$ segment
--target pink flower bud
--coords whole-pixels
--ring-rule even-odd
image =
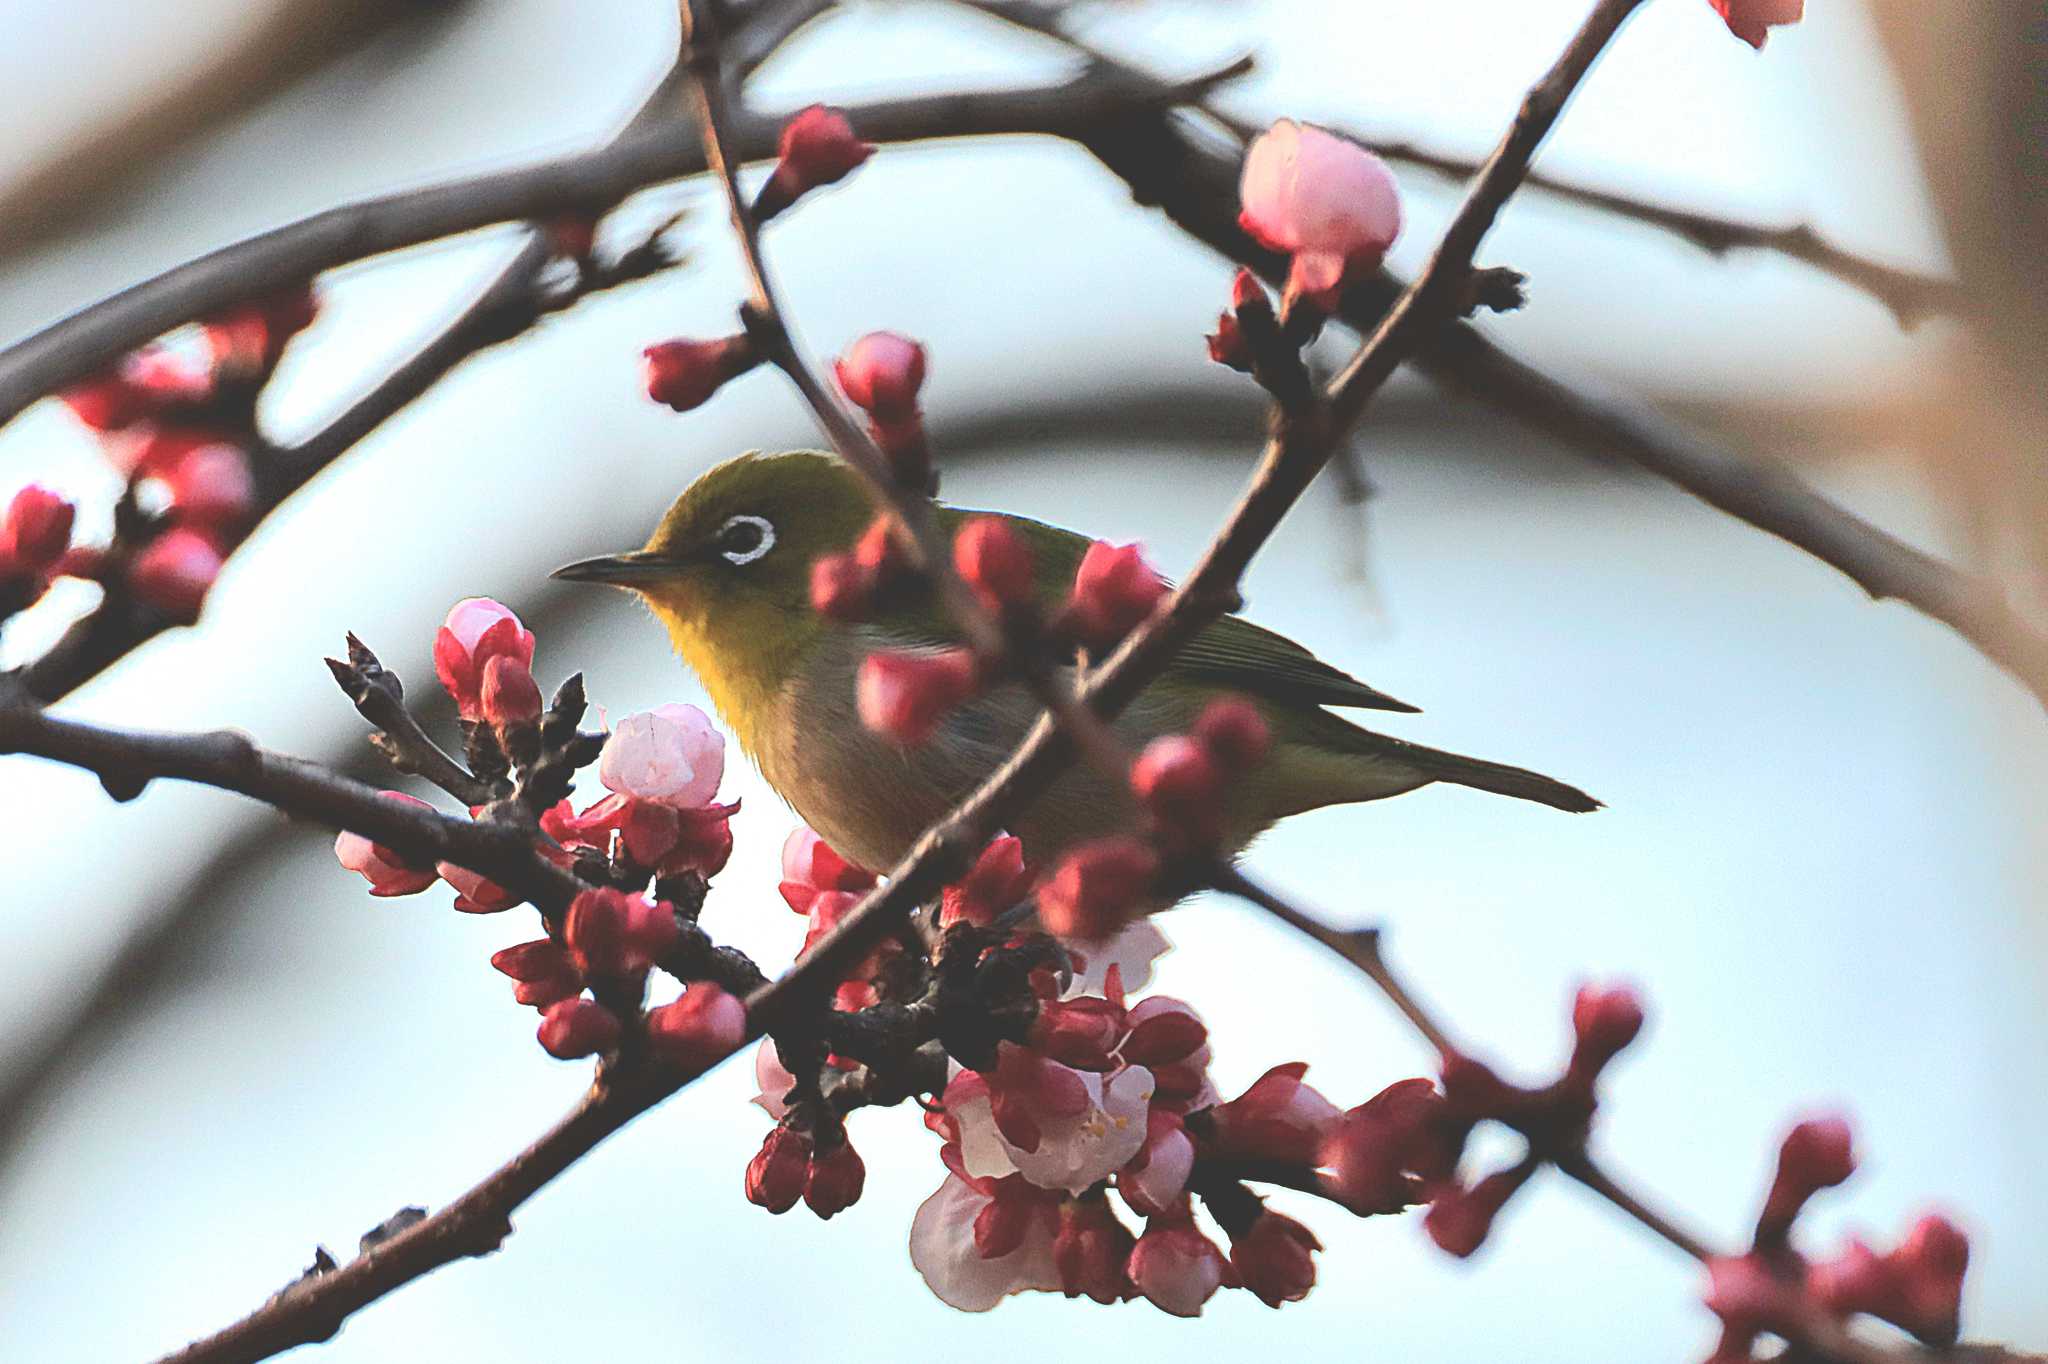
[[[135,596],[181,624],[197,621],[206,596],[225,563],[220,552],[205,536],[186,528],[172,528],[152,541],[129,566],[128,583]]]
[[[1457,1258],[1467,1258],[1483,1244],[1500,1209],[1526,1182],[1536,1165],[1526,1162],[1486,1176],[1469,1189],[1453,1183],[1440,1184],[1424,1220],[1425,1229],[1441,1250]]]
[[[1704,1303],[1731,1331],[1752,1332],[1777,1328],[1796,1314],[1799,1293],[1778,1278],[1758,1256],[1753,1255],[1717,1257],[1707,1263],[1709,1284]]]
[[[902,549],[896,538],[893,519],[885,514],[876,517],[864,532],[852,551],[856,564],[866,574],[871,585],[880,585],[901,574],[906,567]]]
[[[1147,1217],[1161,1216],[1182,1205],[1195,1160],[1195,1147],[1180,1116],[1155,1106],[1148,1111],[1146,1137],[1137,1154],[1117,1174],[1118,1193],[1133,1210]]]
[[[1315,1283],[1315,1265],[1311,1254],[1322,1247],[1307,1227],[1295,1220],[1270,1211],[1260,1213],[1242,1235],[1233,1235],[1230,1259],[1240,1282],[1271,1308],[1305,1298]]]
[[[491,957],[491,966],[516,981],[515,998],[521,1004],[545,1009],[560,1001],[581,993],[585,982],[559,943],[543,938],[502,949]]]
[[[993,612],[1024,605],[1032,600],[1034,592],[1032,555],[1021,537],[1008,523],[996,516],[976,516],[965,523],[954,538],[954,560],[960,575]]]
[[[859,716],[868,728],[905,746],[920,744],[930,737],[946,713],[973,694],[976,684],[976,662],[972,653],[964,647],[932,651],[882,650],[869,654],[858,669],[856,699]]]
[[[781,855],[781,892],[792,909],[799,913],[809,913],[813,902],[821,892],[861,892],[873,887],[877,879],[875,874],[850,862],[835,851],[814,830],[800,825],[786,838]]]
[[[867,619],[872,602],[874,583],[873,575],[862,567],[853,554],[824,554],[813,561],[810,572],[810,600],[814,610],[831,619],[852,623]]]
[[[1765,46],[1769,28],[1797,23],[1803,18],[1804,0],[1707,0],[1724,21],[1732,34],[1759,50]]]
[[[782,128],[778,148],[779,162],[754,205],[753,213],[759,222],[771,218],[811,190],[838,182],[867,160],[875,148],[859,139],[843,111],[816,103],[794,114]]]
[[[1836,1256],[1810,1265],[1804,1287],[1810,1296],[1829,1313],[1843,1319],[1855,1313],[1882,1313],[1894,1305],[1898,1292],[1897,1272],[1890,1258],[1877,1255],[1864,1241],[1852,1237]]]
[[[610,1010],[588,998],[576,997],[562,1000],[548,1007],[538,1030],[538,1039],[545,1050],[560,1059],[568,1060],[609,1052],[617,1046],[622,1030],[620,1021]]]
[[[1264,247],[1294,257],[1286,288],[1289,299],[1304,299],[1324,313],[1333,310],[1346,282],[1376,268],[1402,228],[1398,185],[1383,161],[1363,147],[1319,128],[1283,119],[1251,142],[1240,181],[1241,227]]]
[[[678,809],[692,809],[712,804],[724,772],[725,738],[703,711],[693,705],[673,703],[630,716],[617,725],[599,753],[598,778],[612,792]]]
[[[397,854],[359,834],[346,831],[337,836],[334,850],[342,868],[362,875],[370,884],[370,893],[379,898],[419,893],[436,883],[437,875],[432,869],[413,866]],[[402,792],[388,790],[381,793],[383,798],[398,804],[428,809],[434,808],[427,802]]]
[[[1058,1229],[1052,1244],[1052,1256],[1063,1294],[1069,1298],[1084,1296],[1104,1305],[1122,1300],[1131,1290],[1125,1269],[1136,1241],[1102,1197],[1069,1199],[1062,1204]]]
[[[1969,1260],[1968,1238],[1954,1223],[1937,1213],[1920,1217],[1890,1259],[1898,1276],[1903,1310],[1885,1314],[1925,1342],[1938,1345],[1953,1344],[1959,1333],[1960,1301]]]
[[[1224,1280],[1225,1261],[1219,1249],[1189,1221],[1154,1218],[1134,1246],[1126,1266],[1127,1275],[1141,1294],[1161,1310],[1180,1317],[1195,1317]]]
[[[490,660],[484,671],[479,695],[483,720],[501,731],[536,724],[542,712],[542,698],[538,687],[528,666],[512,655],[499,655]]]
[[[31,484],[21,489],[12,500],[0,525],[0,570],[43,575],[54,568],[69,547],[75,512],[70,502],[40,485]]]
[[[133,425],[149,415],[155,405],[155,395],[118,371],[85,381],[63,392],[58,396],[84,426],[99,432],[116,431]]]
[[[1114,836],[1082,845],[1068,854],[1040,890],[1038,900],[1040,918],[1047,930],[1060,937],[1104,941],[1142,911],[1160,869],[1158,857],[1148,846],[1128,836]]]
[[[747,1167],[744,1191],[749,1201],[777,1215],[790,1210],[803,1195],[808,1182],[811,1144],[808,1137],[788,1127],[778,1126],[771,1131]]]
[[[563,923],[563,938],[577,967],[592,976],[630,977],[642,974],[672,946],[679,932],[672,907],[666,901],[651,903],[643,897],[608,887],[583,891],[572,901]]]
[[[650,1045],[666,1062],[695,1075],[737,1050],[746,1040],[746,1009],[739,999],[712,982],[695,981],[678,1000],[647,1012],[646,1024]],[[664,916],[669,920],[673,939],[673,912],[663,905]]]
[[[246,520],[255,500],[255,487],[247,455],[239,448],[226,442],[202,445],[181,456],[165,476],[172,512],[182,521],[225,527],[238,527]]]
[[[1024,861],[1021,840],[1005,834],[995,839],[985,848],[965,877],[944,889],[942,896],[941,925],[948,925],[962,919],[984,927],[1021,902],[1027,895],[1032,877]]]
[[[1603,1068],[1640,1033],[1646,1015],[1637,992],[1625,985],[1603,987],[1587,984],[1578,989],[1571,1014],[1575,1043],[1568,1069],[1571,1077],[1587,1087]]]
[[[1852,1131],[1846,1119],[1835,1114],[1799,1122],[1784,1139],[1774,1180],[1759,1217],[1756,1237],[1759,1247],[1782,1244],[1803,1206],[1817,1191],[1844,1183],[1855,1170]]]
[[[492,658],[505,654],[530,669],[536,641],[510,609],[489,598],[466,598],[457,603],[436,635],[433,652],[437,675],[464,719],[474,721],[482,719],[481,690],[484,672]]]
[[[1162,827],[1200,844],[1212,844],[1221,838],[1223,818],[1223,775],[1204,744],[1186,735],[1165,735],[1150,741],[1131,768],[1131,785],[1142,806]]]
[[[1111,1070],[1118,1064],[1114,1052],[1125,1030],[1122,1010],[1106,999],[1084,996],[1069,1000],[1050,1000],[1042,1004],[1027,1039],[1031,1047],[1056,1061],[1076,1069],[1100,1072]]]
[[[811,1158],[803,1194],[804,1203],[821,1219],[828,1219],[859,1201],[864,1188],[865,1172],[864,1163],[850,1142],[843,1140],[830,1151],[816,1153]]]
[[[1321,1170],[1320,1185],[1325,1195],[1360,1216],[1399,1211],[1417,1200],[1415,1175],[1435,1179],[1449,1175],[1457,1153],[1447,1148],[1440,1133],[1445,1101],[1428,1079],[1416,1078],[1394,1083],[1363,1105],[1350,1109],[1325,1128],[1315,1158]]]
[[[1131,1008],[1128,1015],[1130,1032],[1119,1050],[1126,1062],[1154,1069],[1185,1060],[1206,1044],[1208,1037],[1206,1026],[1192,1008],[1182,1001],[1165,996],[1150,996]],[[1337,1111],[1331,1106],[1330,1115],[1334,1117]]]
[[[643,373],[647,397],[680,413],[703,405],[727,382],[756,367],[761,358],[749,338],[742,333],[711,340],[680,338],[647,346],[643,351]]]
[[[1286,1161],[1312,1167],[1317,1162],[1327,1134],[1344,1116],[1325,1096],[1304,1081],[1307,1063],[1294,1062],[1273,1066],[1237,1098],[1212,1110],[1219,1148],[1238,1156]]]
[[[480,874],[451,862],[441,862],[435,867],[441,878],[458,892],[453,907],[459,912],[480,914],[501,912],[519,903],[519,897]]]
[[[1067,628],[1083,642],[1100,650],[1113,645],[1150,614],[1168,587],[1144,560],[1138,544],[1115,546],[1098,540],[1088,548],[1078,569],[1073,590],[1063,618]]]
[[[1210,702],[1197,720],[1194,733],[1226,773],[1238,774],[1249,770],[1264,760],[1271,748],[1271,731],[1257,705],[1243,697],[1229,696]]]
[[[919,392],[926,376],[926,353],[921,345],[897,333],[877,330],[858,338],[835,363],[834,374],[847,399],[876,419],[895,422],[905,420],[917,412]]]

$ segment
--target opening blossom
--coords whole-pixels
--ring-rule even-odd
[[[483,673],[493,656],[508,655],[530,669],[536,640],[510,609],[490,598],[470,597],[455,604],[435,638],[433,654],[436,672],[464,720],[481,721]]]
[[[1254,140],[1248,150],[1240,182],[1240,227],[1263,246],[1294,257],[1286,288],[1288,300],[1303,299],[1325,314],[1334,310],[1345,283],[1377,268],[1402,228],[1399,186],[1383,161],[1364,147],[1323,129],[1284,118]]]
[[[335,853],[342,867],[366,877],[372,896],[389,897],[418,893],[435,884],[439,878],[435,869],[414,867],[392,851],[359,834],[345,831],[336,838]],[[386,791],[383,797],[396,803],[431,809],[428,802],[402,792]]]
[[[577,815],[564,803],[543,819],[543,828],[564,845],[605,849],[615,831],[632,863],[666,876],[690,869],[708,877],[722,870],[733,848],[729,821],[738,804],[719,804],[715,797],[724,772],[724,736],[698,707],[676,702],[622,719],[606,741],[598,759],[598,778],[611,793]]]
[[[1791,25],[1803,19],[1804,0],[1707,0],[1733,34],[1756,49],[1764,48],[1770,27]]]

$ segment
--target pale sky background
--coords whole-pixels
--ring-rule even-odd
[[[1584,819],[1458,790],[1303,817],[1254,850],[1255,870],[1341,919],[1386,921],[1393,955],[1465,1038],[1533,1075],[1562,1056],[1569,990],[1588,973],[1640,981],[1653,1025],[1614,1074],[1599,1146],[1614,1166],[1726,1244],[1751,1219],[1784,1124],[1823,1104],[1854,1112],[1866,1168],[1812,1223],[1891,1236],[1922,1206],[1953,1208],[1975,1237],[1970,1331],[2042,1345],[2048,1217],[2032,1135],[2041,1130],[2048,744],[2037,705],[1945,631],[1658,484],[1625,476],[1406,384],[1365,429],[1379,497],[1362,517],[1318,487],[1249,578],[1251,613],[1427,712],[1386,722],[1399,735],[1533,766],[1587,787],[1612,808]],[[581,1091],[586,1070],[547,1059],[487,958],[531,921],[448,913],[445,893],[373,902],[308,833],[231,796],[162,786],[115,808],[86,776],[20,759],[0,759],[0,954],[18,987],[0,1063],[26,1052],[130,926],[204,874],[237,911],[193,945],[142,1017],[70,1074],[0,1177],[0,1354],[25,1360],[140,1360],[223,1324],[405,1203],[442,1204],[524,1144]],[[1634,1360],[1695,1357],[1711,1337],[1694,1268],[1555,1177],[1538,1181],[1469,1264],[1447,1261],[1411,1218],[1364,1221],[1283,1193],[1326,1244],[1317,1292],[1278,1313],[1230,1292],[1199,1323],[1035,1295],[966,1317],[929,1296],[903,1251],[911,1212],[944,1173],[914,1110],[857,1116],[869,1194],[831,1224],[747,1206],[740,1174],[766,1127],[738,1064],[637,1123],[531,1202],[500,1255],[446,1269],[372,1307],[308,1359],[449,1360],[1040,1357],[1055,1340],[1096,1353],[1307,1351],[1364,1359]],[[593,303],[462,369],[261,530],[220,581],[203,627],[159,642],[65,704],[71,714],[163,728],[233,723],[293,753],[355,754],[362,730],[318,660],[354,628],[422,691],[433,625],[462,594],[539,603],[548,566],[640,540],[669,494],[739,448],[813,441],[791,393],[759,374],[682,418],[639,397],[639,346],[727,327],[740,285],[715,203],[690,185],[633,204],[631,221],[691,203],[693,266]],[[935,436],[1001,412],[1132,390],[1243,393],[1201,350],[1230,274],[1073,147],[1019,140],[891,150],[772,230],[768,245],[805,337],[820,355],[879,325],[928,341]],[[193,253],[348,198],[589,145],[618,123],[669,58],[668,6],[512,0],[472,11],[421,52],[350,60],[168,163],[80,234],[7,265],[0,334],[8,338]],[[1763,220],[1809,217],[1857,248],[1936,269],[1942,259],[1892,92],[1860,8],[1829,0],[1755,56],[1697,0],[1657,0],[1602,64],[1544,160],[1549,170]],[[1531,273],[1531,307],[1489,328],[1544,363],[1659,394],[1858,404],[1910,383],[1942,343],[1938,329],[1901,337],[1881,308],[1793,265],[1747,256],[1720,263],[1652,234],[1530,199],[1517,201],[1483,255]],[[1579,0],[1134,5],[1099,26],[1102,42],[1178,73],[1252,47],[1262,66],[1231,98],[1247,116],[1311,116],[1477,153],[1583,14]],[[1334,962],[1233,904],[1176,911],[1159,983],[1209,1018],[1224,1092],[1291,1058],[1345,1105],[1426,1062],[1388,1010]],[[1030,437],[948,468],[947,494],[1144,542],[1171,571],[1189,566],[1249,464],[1256,409],[1223,423],[1081,442]],[[11,3],[0,64],[0,182],[252,13],[254,4]],[[762,74],[763,105],[1049,78],[1056,50],[935,5],[877,5],[815,30]],[[278,434],[302,431],[441,319],[503,253],[504,233],[344,271],[274,394]],[[543,685],[579,668],[612,714],[702,696],[636,609],[595,595],[540,639]],[[774,967],[801,936],[774,893],[773,857],[793,818],[735,757],[738,849],[705,922]],[[103,498],[113,482],[80,430],[48,403],[0,433],[0,468]],[[1886,450],[1837,450],[1815,477],[1902,532],[1940,543]],[[1452,200],[1437,180],[1403,171],[1412,214],[1396,263],[1419,261]],[[55,627],[55,609],[15,623],[0,657],[19,658]],[[216,848],[252,835],[266,842],[233,874],[205,871]]]

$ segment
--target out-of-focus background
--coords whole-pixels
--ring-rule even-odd
[[[2038,704],[1944,629],[1666,487],[1403,380],[1365,425],[1366,507],[1318,486],[1249,578],[1252,613],[1427,712],[1387,722],[1400,735],[1552,771],[1610,803],[1586,819],[1452,789],[1294,820],[1251,854],[1260,874],[1344,919],[1385,921],[1393,954],[1467,1038],[1536,1074],[1562,1052],[1567,991],[1588,974],[1640,981],[1653,1029],[1614,1073],[1600,1145],[1612,1163],[1727,1243],[1742,1235],[1786,1121],[1818,1105],[1853,1111],[1867,1167],[1811,1227],[1891,1233],[1929,1202],[1954,1210],[1975,1237],[1968,1330],[2039,1345],[2048,1335],[2048,1196],[2039,1177],[2048,968],[2048,730]],[[441,1204],[528,1140],[583,1088],[586,1068],[549,1061],[486,957],[519,927],[445,912],[445,894],[374,902],[312,832],[229,795],[162,785],[119,807],[79,772],[0,759],[0,955],[13,988],[0,1044],[0,1351],[12,1360],[139,1360],[224,1323],[406,1203]],[[1753,254],[1716,261],[1656,233],[1525,194],[1484,253],[1531,274],[1531,305],[1487,329],[1548,367],[1636,391],[1743,447],[1793,458],[1811,481],[1912,540],[2019,581],[2041,560],[2037,110],[2039,61],[2017,7],[1819,0],[1759,56],[1730,37],[1703,0],[1659,0],[1605,58],[1543,159],[1550,173],[1750,220],[1813,222],[1852,249],[1963,278],[1989,303],[1974,334],[1938,321],[1904,334],[1880,306],[1801,266]],[[1244,1293],[1219,1296],[1201,1323],[1032,1295],[972,1318],[934,1300],[904,1253],[910,1213],[944,1173],[913,1111],[859,1114],[868,1196],[829,1225],[747,1206],[740,1175],[765,1126],[737,1064],[632,1126],[532,1202],[501,1254],[440,1271],[356,1317],[321,1359],[1041,1357],[1054,1333],[1094,1353],[1305,1351],[1366,1359],[1644,1360],[1704,1350],[1697,1270],[1558,1179],[1542,1179],[1469,1264],[1447,1261],[1410,1218],[1363,1221],[1289,1201],[1326,1242],[1317,1292],[1274,1316]],[[700,183],[643,195],[621,221],[691,206],[691,266],[599,300],[471,363],[360,446],[235,555],[200,627],[160,639],[64,704],[72,714],[156,727],[236,724],[279,748],[376,770],[319,657],[356,629],[425,694],[431,631],[457,596],[498,595],[538,632],[543,685],[579,667],[611,713],[703,697],[635,607],[544,581],[558,561],[638,542],[672,492],[729,453],[814,441],[794,397],[764,372],[681,418],[637,392],[642,344],[726,329],[741,286],[717,205]],[[197,252],[347,199],[592,145],[617,126],[673,55],[668,4],[15,0],[0,6],[0,338],[10,338]],[[1020,139],[897,148],[773,228],[769,245],[805,337],[822,354],[879,325],[930,344],[932,424],[950,495],[1144,542],[1169,570],[1186,568],[1246,473],[1261,418],[1254,388],[1202,352],[1230,274],[1074,146]],[[1293,114],[1477,154],[1583,15],[1582,0],[1160,3],[1076,12],[1097,42],[1167,74],[1253,48],[1261,66],[1223,101],[1250,119]],[[1239,906],[1204,901],[1172,915],[1158,985],[1206,1013],[1226,1093],[1289,1058],[1346,1105],[1427,1063],[1395,1018],[1343,968]],[[1068,55],[941,4],[859,4],[802,35],[754,83],[763,107],[1052,77]],[[505,231],[343,270],[268,399],[276,434],[304,432],[444,319],[511,248]],[[771,865],[793,816],[736,760],[737,847],[705,922],[772,966],[798,946]],[[105,503],[116,486],[87,433],[48,403],[0,433],[0,468]],[[1403,169],[1412,222],[1394,263],[1416,266],[1454,201],[1445,183]],[[61,597],[11,626],[2,659],[32,656],[81,599]]]

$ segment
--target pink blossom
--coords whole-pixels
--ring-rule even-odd
[[[1141,1067],[1124,1067],[1107,1076],[1071,1069],[1014,1044],[1004,1043],[994,1076],[962,1071],[947,1088],[943,1103],[959,1134],[958,1143],[965,1173],[978,1177],[1000,1177],[1015,1171],[1040,1189],[1062,1189],[1077,1195],[1131,1161],[1146,1140],[1148,1107],[1154,1088],[1150,1073]]]
[[[650,345],[643,349],[643,381],[648,397],[681,413],[703,405],[726,383],[760,364],[760,355],[744,333],[710,340],[679,338]]]
[[[1804,0],[1707,0],[1733,34],[1756,49],[1763,49],[1770,28],[1798,23],[1803,17]]]
[[[1259,1214],[1242,1234],[1232,1236],[1230,1259],[1241,1283],[1270,1307],[1304,1299],[1315,1283],[1315,1269],[1312,1252],[1322,1249],[1318,1240],[1303,1223],[1267,1210]]]
[[[1127,1020],[1131,1031],[1119,1050],[1128,1063],[1154,1067],[1185,1061],[1205,1046],[1208,1038],[1207,1028],[1192,1007],[1182,1001],[1161,995],[1148,997],[1130,1008]]]
[[[646,1025],[650,1046],[664,1060],[693,1074],[704,1070],[737,1050],[746,1038],[746,1010],[742,1001],[714,983],[694,980],[681,998],[647,1012]],[[657,907],[673,928],[673,912],[664,904]]]
[[[1021,536],[1001,517],[987,515],[970,518],[954,537],[954,561],[961,578],[975,590],[989,609],[996,611],[1029,603],[1035,595],[1032,554]]]
[[[557,1002],[547,1008],[538,1032],[538,1039],[545,1050],[560,1059],[573,1059],[611,1051],[617,1044],[622,1030],[619,1019],[608,1009],[588,998],[576,997]]]
[[[1162,1310],[1179,1317],[1196,1317],[1225,1279],[1225,1262],[1219,1249],[1182,1214],[1179,1218],[1154,1218],[1134,1247],[1127,1264],[1127,1274],[1142,1296]]]
[[[474,721],[482,718],[481,691],[484,672],[491,659],[504,654],[530,669],[536,641],[510,609],[489,598],[474,597],[459,601],[451,610],[435,638],[433,653],[437,676],[456,703],[462,718]]]
[[[959,1311],[985,1312],[1009,1295],[1027,1290],[1061,1290],[1064,1281],[1053,1256],[1057,1217],[1051,1206],[1037,1203],[1012,1220],[1019,1232],[1013,1244],[995,1255],[985,1255],[977,1241],[976,1226],[998,1199],[991,1182],[950,1174],[943,1185],[919,1207],[912,1221],[909,1242],[911,1261],[936,1296]]]
[[[128,583],[135,595],[177,622],[188,623],[197,620],[208,591],[224,566],[223,554],[205,536],[186,528],[173,528],[155,538],[129,566]]]
[[[397,854],[357,833],[343,831],[336,839],[335,852],[341,867],[366,877],[372,896],[387,897],[418,893],[433,885],[438,878],[432,869],[413,866]],[[384,790],[382,797],[400,805],[432,809],[429,803],[402,792]]]
[[[787,1097],[796,1084],[795,1076],[782,1063],[774,1039],[764,1036],[756,1053],[755,1075],[760,1091],[752,1101],[778,1122],[788,1114]]]
[[[1051,1249],[1063,1292],[1069,1298],[1086,1296],[1103,1305],[1119,1301],[1133,1292],[1125,1270],[1136,1239],[1115,1215],[1104,1198],[1090,1197],[1065,1201],[1060,1210],[1059,1227]]]
[[[171,509],[181,521],[236,528],[247,518],[255,500],[255,487],[246,452],[231,443],[219,442],[196,447],[178,459],[163,476],[169,492]]]
[[[1122,990],[1137,991],[1144,989],[1151,979],[1155,962],[1172,948],[1170,942],[1150,918],[1132,921],[1106,940],[1069,939],[1065,943],[1076,974],[1062,997],[1107,993],[1111,972],[1115,972]]]
[[[1133,1210],[1148,1217],[1164,1214],[1181,1202],[1195,1162],[1196,1150],[1179,1116],[1155,1107],[1148,1114],[1146,1140],[1135,1157],[1118,1172],[1117,1190]]]
[[[618,833],[625,857],[636,866],[666,877],[690,870],[709,878],[724,868],[733,847],[730,818],[739,808],[738,802],[682,809],[613,792],[578,814],[567,811],[566,802],[542,818],[543,830],[567,847],[587,847],[605,851],[610,847],[611,834]]]
[[[519,897],[480,874],[451,862],[444,862],[435,865],[440,877],[456,890],[457,896],[453,906],[457,911],[467,913],[497,913],[519,903]]]
[[[1100,540],[1091,544],[1077,569],[1072,591],[1061,620],[1068,630],[1092,648],[1105,649],[1113,645],[1148,616],[1167,591],[1167,584],[1144,559],[1139,544],[1116,546]]]
[[[817,833],[806,826],[799,826],[786,838],[781,855],[782,880],[779,889],[792,909],[799,913],[807,913],[814,898],[822,891],[861,892],[873,887],[877,880],[876,874],[850,862],[828,845]]]
[[[868,655],[859,667],[856,686],[857,710],[866,727],[903,745],[916,745],[928,740],[946,714],[975,691],[977,669],[973,654],[964,648],[936,650],[879,650]]]
[[[925,349],[914,340],[892,332],[876,331],[860,337],[835,361],[834,376],[848,400],[877,419],[898,422],[908,419],[917,411],[918,397],[926,376],[927,363]]]
[[[1384,162],[1365,148],[1322,129],[1282,119],[1250,144],[1240,181],[1241,228],[1267,248],[1294,257],[1286,288],[1289,297],[1306,299],[1323,312],[1332,311],[1346,282],[1376,268],[1401,230],[1399,187]]]
[[[673,703],[630,716],[616,726],[599,754],[598,773],[601,784],[615,793],[680,809],[702,807],[713,802],[724,771],[725,739],[704,712],[692,705]]]

